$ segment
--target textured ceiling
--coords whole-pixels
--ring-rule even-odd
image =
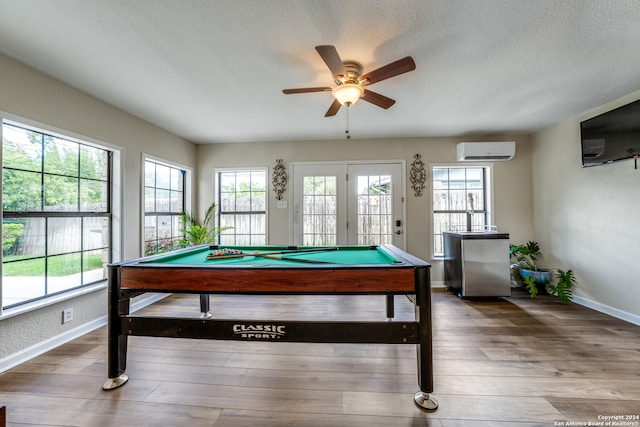
[[[0,0],[0,51],[40,71],[170,131],[198,143],[333,139],[345,137],[345,107],[333,118],[323,117],[332,101],[330,92],[284,95],[281,89],[332,85],[332,76],[315,49],[315,45],[334,44],[343,60],[358,60],[367,72],[408,55],[414,57],[417,70],[377,83],[368,88],[398,101],[388,111],[361,101],[348,110],[352,138],[443,136],[534,131],[640,89],[640,3],[636,0],[304,0]]]

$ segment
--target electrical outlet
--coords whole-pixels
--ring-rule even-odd
[[[62,324],[67,323],[73,320],[73,308],[68,308],[63,310],[63,315]]]

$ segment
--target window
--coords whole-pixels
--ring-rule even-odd
[[[179,242],[183,237],[181,231],[181,213],[185,212],[185,171],[178,168],[147,159],[144,166],[145,179],[144,186],[145,207],[144,254],[149,255],[170,250],[179,246]]]
[[[266,184],[266,169],[254,169],[250,170],[228,170],[216,172],[218,219],[217,223],[223,230],[220,235],[220,244],[227,245],[263,245],[267,243],[266,232],[266,201],[267,197]]]
[[[461,167],[455,166],[432,166],[433,204],[433,256],[444,256],[443,239],[443,231],[466,231],[470,227],[472,231],[482,231],[489,222],[488,206],[490,205],[489,201],[488,180],[490,170],[488,166]]]
[[[2,200],[3,204],[2,242],[3,246],[2,308],[7,308],[75,289],[104,280],[106,276],[106,264],[111,261],[111,152],[88,143],[63,136],[50,134],[18,124],[4,122],[2,126],[3,146]]]

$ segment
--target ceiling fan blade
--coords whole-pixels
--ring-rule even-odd
[[[317,92],[332,91],[332,87],[311,87],[313,88],[308,88],[288,89],[284,89],[283,92],[285,94],[293,94],[304,93]]]
[[[332,73],[335,79],[340,75],[346,75],[343,62],[340,57],[335,47],[331,45],[323,45],[317,46],[315,48],[326,64]]]
[[[372,71],[360,77],[359,80],[362,85],[366,86],[413,70],[416,68],[414,60],[409,56],[406,57]]]
[[[339,110],[341,106],[341,103],[336,99],[335,98],[333,102],[327,111],[324,117],[328,117],[336,115]]]
[[[396,101],[387,97],[372,91],[365,89],[361,99],[365,101],[369,102],[382,108],[387,109],[394,105]]]

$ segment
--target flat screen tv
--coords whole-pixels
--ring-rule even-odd
[[[582,163],[583,167],[595,166],[640,156],[640,100],[634,102],[581,122],[581,135]]]

